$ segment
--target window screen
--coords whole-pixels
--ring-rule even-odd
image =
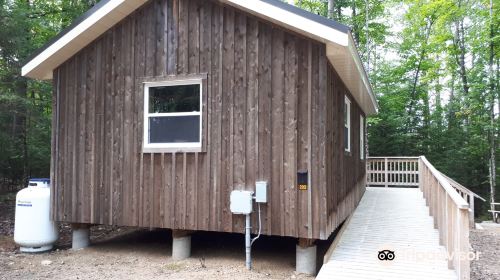
[[[170,117],[150,117],[150,143],[184,143],[200,142],[200,137],[199,129],[200,121],[200,116],[174,116]]]
[[[145,84],[145,148],[182,148],[201,147],[201,123],[202,119],[201,108],[201,81],[176,81],[169,82]]]
[[[154,87],[150,88],[149,105],[149,113],[168,113],[191,112],[200,112],[200,85],[182,85],[180,86],[170,86]]]

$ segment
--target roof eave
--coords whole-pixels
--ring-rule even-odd
[[[221,2],[245,11],[283,27],[320,42],[324,43],[327,47],[327,57],[336,70],[340,77],[344,82],[359,105],[366,115],[378,114],[378,104],[375,97],[366,72],[361,60],[353,39],[349,28],[340,24],[336,23],[337,26],[328,26],[315,20],[305,17],[293,11],[280,7],[288,5],[291,10],[293,6],[284,3],[266,0],[257,1],[237,0],[218,0]]]
[[[229,5],[276,24],[285,28],[291,30],[307,37],[323,43],[332,42],[344,46],[348,46],[349,42],[348,34],[349,28],[343,25],[336,23],[338,27],[334,28],[321,23],[316,20],[302,16],[295,11],[289,9],[285,9],[281,6],[288,6],[299,9],[288,4],[276,1],[261,0],[257,1],[239,0],[219,0],[219,2]]]
[[[219,2],[232,6],[324,44],[326,45],[327,57],[366,115],[377,114],[378,105],[372,90],[369,80],[358,53],[349,28],[341,24],[307,12],[298,8],[276,0],[258,0],[254,1],[242,0],[219,0]],[[87,13],[72,26],[58,36],[55,41],[49,44],[31,59],[22,69],[22,76],[43,80],[52,79],[53,70],[73,56],[90,43],[145,3],[148,0],[109,0],[102,3],[91,12]]]
[[[36,79],[45,80],[52,79],[52,71],[94,40],[100,36],[147,1],[148,0],[115,0],[108,1],[101,5],[92,13],[85,14],[85,18],[79,19],[79,23],[63,32],[63,35],[47,46],[22,67],[21,73],[24,76]]]
[[[349,31],[349,42],[348,46],[341,46],[330,42],[326,44],[327,57],[330,62],[358,104],[366,115],[373,115],[378,113],[378,104],[375,97],[366,72],[360,58],[353,39]]]

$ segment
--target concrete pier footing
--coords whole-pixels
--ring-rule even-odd
[[[296,272],[305,274],[310,275],[316,275],[316,264],[317,246],[313,245],[305,247],[298,245],[296,247]]]
[[[181,231],[175,231],[175,229],[172,233],[173,240],[172,247],[172,258],[175,260],[182,260],[190,257],[191,255],[191,235],[189,232]]]
[[[72,249],[75,250],[81,249],[90,246],[90,226],[88,225],[72,225]]]

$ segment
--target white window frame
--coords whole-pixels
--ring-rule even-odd
[[[345,147],[345,151],[348,152],[352,151],[351,150],[351,103],[350,99],[346,96],[345,95],[344,106],[344,110],[346,110],[346,112],[344,118],[344,127],[347,128],[347,147]]]
[[[365,124],[363,115],[360,115],[360,159],[363,160],[365,159]]]
[[[203,140],[202,137],[203,111],[203,95],[203,86],[202,79],[180,79],[180,80],[153,82],[144,82],[144,119],[143,128],[144,126],[143,135],[143,151],[146,152],[163,151],[188,150],[192,150],[201,149]],[[183,85],[199,85],[200,92],[199,95],[200,108],[199,112],[166,113],[149,113],[149,89],[154,87],[177,86],[181,86]],[[166,143],[149,143],[149,137],[150,125],[149,118],[154,117],[174,117],[177,116],[199,116],[199,142],[188,142]]]

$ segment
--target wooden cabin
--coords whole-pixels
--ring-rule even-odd
[[[229,197],[232,190],[254,190],[256,181],[267,181],[268,202],[262,205],[262,234],[294,237],[306,240],[326,239],[354,210],[365,190],[365,116],[376,113],[377,105],[349,28],[343,25],[276,0],[243,1],[239,0],[103,0],[34,55],[22,70],[25,77],[54,81],[51,172],[52,188],[52,218],[57,221],[83,225],[99,224],[196,231],[244,232],[244,216],[231,214]],[[254,225],[258,215],[252,215]]]

